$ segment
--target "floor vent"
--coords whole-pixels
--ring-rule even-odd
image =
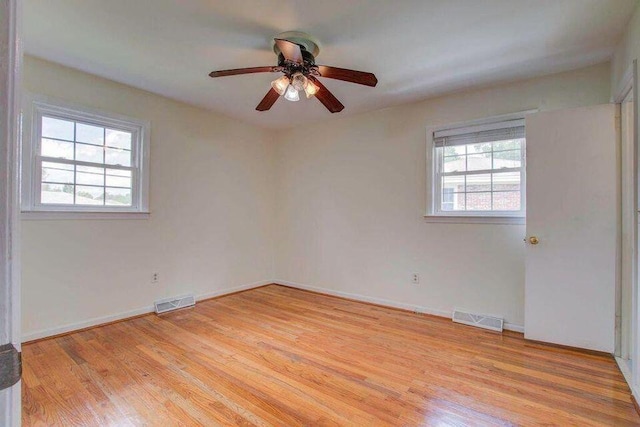
[[[175,298],[171,298],[157,301],[154,303],[155,309],[156,314],[161,314],[166,312],[183,308],[193,306],[195,305],[195,296],[191,295]]]
[[[504,320],[501,318],[464,312],[463,311],[455,310],[453,314],[453,322],[460,323],[486,329],[502,332]]]

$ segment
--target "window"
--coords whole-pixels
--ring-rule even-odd
[[[479,123],[460,127],[436,130],[431,133],[433,144],[433,173],[432,216],[491,216],[495,217],[524,216],[525,208],[525,139],[524,118]]]
[[[36,212],[129,213],[144,212],[148,211],[148,144],[145,140],[150,132],[148,124],[134,120],[56,104],[34,101],[29,120],[30,136],[25,132],[23,191],[22,210]]]

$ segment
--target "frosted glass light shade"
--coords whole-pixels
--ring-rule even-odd
[[[304,88],[305,93],[307,98],[311,98],[312,97],[318,92],[319,88],[319,87],[315,85],[312,81],[308,80],[307,79],[307,83]]]
[[[280,96],[284,95],[289,85],[289,80],[286,75],[281,77],[271,82],[271,84],[272,88],[277,91]]]
[[[291,85],[298,91],[299,91],[303,90],[305,86],[306,86],[308,81],[306,77],[300,72],[296,72],[292,77],[291,80]]]
[[[284,98],[289,101],[299,101],[299,96],[298,92],[293,86],[289,85],[285,93]]]

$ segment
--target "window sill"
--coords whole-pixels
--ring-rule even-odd
[[[150,218],[150,212],[89,212],[67,211],[22,211],[20,218],[23,220],[120,220],[124,219],[131,220],[144,220]]]
[[[443,223],[466,224],[491,224],[514,225],[521,225],[526,224],[526,218],[519,216],[464,216],[442,215],[424,215],[425,222],[433,223]]]

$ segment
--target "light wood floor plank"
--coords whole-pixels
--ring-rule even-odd
[[[640,418],[632,405],[629,390],[611,356],[529,342],[511,331],[501,334],[460,325],[445,319],[351,301],[275,285],[264,287],[198,303],[195,308],[157,316],[151,315],[25,345],[23,349],[23,425],[114,425],[185,426],[243,425],[247,426],[298,425],[379,425],[510,426],[517,425],[640,426]]]

